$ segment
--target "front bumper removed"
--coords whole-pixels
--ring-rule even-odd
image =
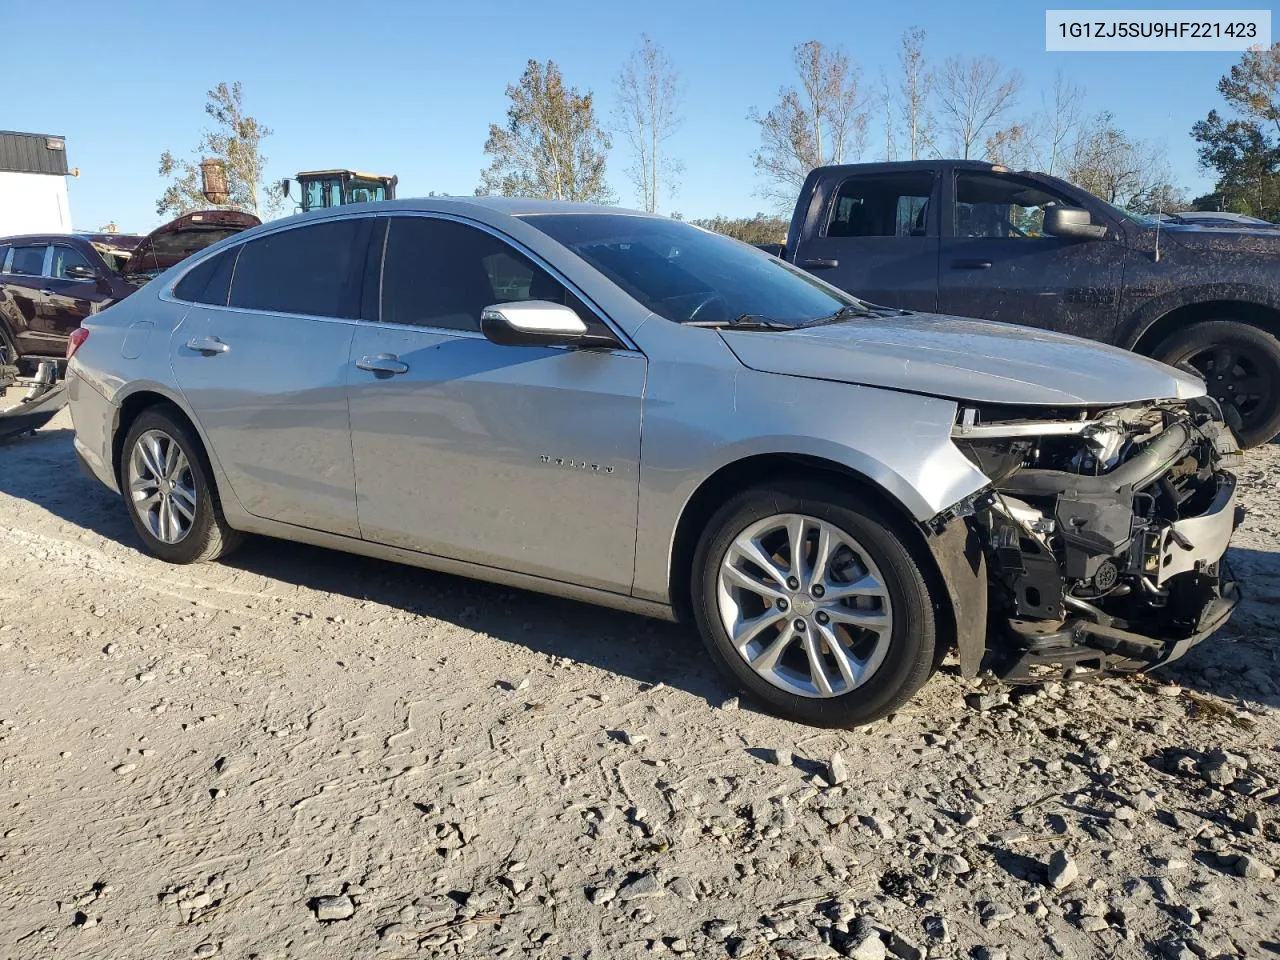
[[[1066,601],[1073,613],[1059,621],[1012,617],[1003,622],[1004,643],[991,645],[984,666],[1009,682],[1042,682],[1055,677],[1146,670],[1172,662],[1223,626],[1240,600],[1240,590],[1224,558],[1231,536],[1245,515],[1238,503],[1235,476],[1222,470],[1215,476],[1217,491],[1210,507],[1198,516],[1177,520],[1151,539],[1132,562],[1150,574],[1144,579],[1150,592],[1147,616],[1130,620],[1108,614],[1090,603]]]

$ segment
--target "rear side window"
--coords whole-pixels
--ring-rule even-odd
[[[37,245],[19,246],[13,246],[10,256],[8,272],[12,274],[31,276],[42,276],[44,260],[47,247],[46,243]]]
[[[241,247],[236,246],[202,262],[187,273],[174,288],[174,295],[179,299],[190,302],[223,306],[227,305],[232,275]]]
[[[309,225],[280,232],[241,245],[231,287],[229,305],[238,308],[305,315],[351,318],[358,317],[359,291],[355,280],[364,263],[364,242],[368,228],[367,218],[352,218]]]
[[[453,221],[423,217],[393,217],[390,222],[382,276],[381,319],[385,322],[478,332],[481,311],[487,306],[499,303],[537,299],[579,306],[568,301],[566,288],[527,257],[502,240],[481,230]],[[579,312],[590,327],[590,313]]]
[[[827,237],[891,237],[924,236],[927,231],[928,205],[934,178],[930,171],[911,173],[861,176],[848,179],[841,185],[833,205],[827,231]]]

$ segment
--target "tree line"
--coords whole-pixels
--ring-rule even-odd
[[[1212,208],[1280,220],[1280,42],[1265,50],[1248,51],[1216,85],[1225,103],[1191,128],[1201,166],[1217,175],[1213,192],[1190,200],[1173,180],[1163,147],[1127,134],[1108,110],[1086,116],[1083,89],[1060,71],[1048,89],[1029,91],[1022,76],[990,55],[954,56],[935,63],[927,56],[925,31],[912,27],[901,36],[893,75],[883,69],[873,81],[841,49],[813,39],[793,49],[793,81],[780,87],[772,107],[747,113],[760,138],[751,160],[760,180],[758,195],[778,211],[788,209],[810,169],[824,164],[959,156],[1060,175],[1112,203],[1139,212]],[[490,124],[484,150],[488,160],[475,193],[607,203],[617,202],[605,174],[616,143],[626,152],[626,179],[640,208],[653,213],[676,198],[683,165],[669,143],[683,123],[685,84],[669,55],[645,34],[615,77],[611,112],[603,116],[593,92],[569,86],[555,61],[529,60],[523,74],[506,89],[508,105],[504,121]],[[212,124],[187,160],[167,151],[160,157],[160,174],[169,179],[156,211],[173,214],[208,205],[200,193],[199,160],[210,156],[225,161],[230,195],[227,205],[266,217],[277,212],[283,200],[266,185],[263,143],[273,132],[245,111],[241,84],[220,84],[208,93],[205,111]],[[763,211],[751,217],[716,217],[693,222],[756,243],[783,239],[789,217]]]

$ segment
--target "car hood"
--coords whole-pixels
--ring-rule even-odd
[[[1163,364],[1114,347],[1033,328],[928,314],[908,314],[873,318],[860,318],[806,329],[772,332],[720,331],[727,345],[745,366],[761,371],[886,388],[958,400],[1017,405],[1110,405],[1157,399],[1187,399],[1205,393],[1202,380]]]
[[[226,237],[260,225],[260,219],[252,214],[225,210],[207,210],[187,213],[163,225],[141,239],[133,251],[128,262],[120,271],[121,275],[133,281],[145,281],[201,250]]]

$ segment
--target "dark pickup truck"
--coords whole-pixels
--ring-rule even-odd
[[[1256,446],[1280,432],[1280,231],[1260,226],[1208,227],[1128,213],[1059,178],[972,161],[942,160],[823,167],[811,171],[798,199],[785,246],[762,247],[865,300],[888,306],[1042,327],[1114,344],[1199,373],[1219,401],[1242,446]]]

